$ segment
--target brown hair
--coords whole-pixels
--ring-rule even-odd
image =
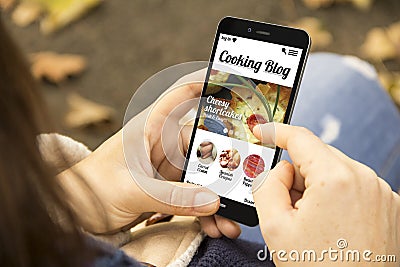
[[[24,58],[9,36],[2,23],[0,14],[0,175],[0,261],[2,266],[76,266],[87,265],[92,254],[88,249],[81,234],[75,226],[76,221],[70,209],[64,200],[64,194],[57,182],[51,169],[44,163],[38,150],[36,136],[47,127],[48,118],[43,110],[44,105]],[[73,227],[62,227],[54,222],[48,211],[54,208]]]

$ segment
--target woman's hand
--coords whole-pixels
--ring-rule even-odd
[[[324,250],[335,249],[339,251],[358,250],[360,254],[360,262],[335,260],[330,260],[328,252],[324,254],[323,264],[346,266],[367,266],[378,262],[367,262],[363,257],[363,252],[368,250],[373,253],[367,256],[373,261],[377,255],[395,255],[397,260],[400,260],[400,237],[399,233],[400,223],[400,200],[399,195],[393,192],[387,183],[380,178],[368,167],[351,159],[336,149],[323,143],[309,131],[303,128],[279,124],[275,124],[275,141],[276,145],[288,151],[293,163],[283,161],[270,171],[266,179],[260,187],[253,192],[260,221],[261,230],[270,250],[276,251],[272,254],[276,266],[321,266],[321,258]],[[289,253],[294,249],[302,255],[303,250],[315,250],[317,257],[317,261],[305,261],[295,262],[289,259]],[[270,125],[259,125],[254,128],[255,135],[261,139],[269,140]],[[383,264],[378,266],[398,266],[394,263]],[[279,255],[280,250],[286,251],[286,255]],[[339,249],[345,244],[344,239],[347,243],[347,248]]]
[[[150,212],[159,212],[169,214],[198,216],[205,232],[214,238],[223,234],[232,238],[237,237],[240,233],[240,228],[236,223],[221,217],[212,215],[219,209],[219,197],[207,188],[183,183],[162,181],[154,177],[162,177],[170,181],[179,181],[186,152],[191,134],[192,126],[179,126],[179,120],[192,106],[184,103],[199,98],[203,86],[201,82],[184,84],[184,81],[204,81],[204,74],[203,70],[184,77],[182,81],[179,81],[153,105],[129,121],[124,128],[105,142],[88,157],[59,176],[66,191],[70,193],[70,202],[82,225],[86,230],[97,233],[103,233],[129,227],[137,223],[143,213]],[[103,213],[99,213],[97,203],[101,204]],[[103,218],[107,218],[107,223],[104,222]],[[150,188],[152,192],[143,188]],[[75,175],[75,179],[70,178]]]

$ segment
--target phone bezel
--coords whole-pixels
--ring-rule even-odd
[[[293,85],[291,94],[284,119],[284,123],[289,123],[291,118],[299,88],[304,68],[309,51],[310,43],[311,42],[309,36],[304,30],[278,25],[254,21],[232,17],[225,17],[219,23],[215,37],[205,81],[202,91],[202,97],[205,94],[212,65],[219,39],[221,33],[241,37],[299,48],[303,49]],[[220,196],[220,207],[217,214],[249,226],[254,226],[258,225],[258,219],[256,209],[257,208]],[[194,139],[197,129],[200,113],[200,108],[198,108],[186,157],[184,168],[182,172],[181,181],[183,182],[185,177],[189,156],[191,153]],[[277,148],[274,157],[271,168],[275,166],[280,158],[283,149]],[[259,31],[270,34],[264,34],[256,33]],[[251,31],[247,30],[251,27]]]

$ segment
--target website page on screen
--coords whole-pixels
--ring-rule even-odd
[[[292,89],[302,52],[302,49],[220,33],[207,87],[200,103],[200,115],[194,139],[186,168],[185,182],[206,186],[221,196],[242,203],[253,206],[252,187],[253,180],[261,173],[269,169],[273,161],[275,150],[273,146],[265,145],[253,135],[253,129],[255,125],[273,121],[278,122],[283,122],[287,109]]]

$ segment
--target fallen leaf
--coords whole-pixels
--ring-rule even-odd
[[[323,28],[322,23],[317,18],[311,17],[304,17],[291,24],[292,27],[304,29],[306,31],[307,31],[311,38],[312,42],[312,47],[313,49],[318,47],[320,48],[325,47],[331,43],[332,41],[332,36],[329,32],[324,29]]]
[[[369,10],[373,3],[373,0],[303,0],[303,2],[306,7],[310,9],[315,9],[324,8],[334,5],[332,4],[337,4],[350,3],[357,8],[364,11]]]
[[[32,63],[31,67],[31,71],[33,75],[36,79],[45,79],[49,81],[57,84],[61,82],[67,78],[67,77],[77,75],[83,72],[86,68],[87,63],[84,57],[76,55],[66,54],[57,54],[53,52],[40,52],[38,53],[33,53],[30,57]]]
[[[76,93],[70,93],[67,97],[67,103],[69,107],[69,110],[65,117],[65,125],[71,128],[79,128],[111,121],[115,112],[112,108],[107,106],[96,103],[90,100],[84,98]]]
[[[398,86],[391,91],[391,95],[395,103],[399,106],[400,106],[400,84],[399,82]]]
[[[334,0],[303,0],[303,4],[308,8],[312,9],[316,9],[329,6],[333,4],[336,1]]]
[[[103,1],[99,0],[35,0],[42,4],[46,8],[47,16],[41,21],[40,25],[40,29],[42,33],[47,34],[51,33],[78,19],[85,14],[90,10],[98,5]]]
[[[385,90],[389,92],[391,87],[392,87],[394,80],[393,74],[387,71],[383,71],[385,72],[379,72],[378,74],[378,78],[380,83]]]
[[[373,0],[350,0],[351,3],[357,8],[361,10],[366,11],[370,9],[373,3]]]
[[[390,89],[390,94],[394,101],[399,107],[400,105],[400,73],[395,73],[394,76],[394,78],[392,86]]]
[[[37,20],[41,14],[43,10],[41,5],[33,1],[24,1],[19,4],[15,9],[12,14],[12,21],[17,25],[21,27],[23,27],[27,26]]]
[[[377,27],[373,28],[367,33],[365,42],[361,45],[361,53],[366,57],[372,60],[377,61],[382,61],[395,58],[398,54],[398,49],[395,44],[391,39],[395,39],[398,33],[394,33],[397,27],[396,23],[391,30],[383,28]],[[399,43],[400,46],[400,40]]]
[[[396,104],[400,106],[400,73],[398,72],[394,72],[384,71],[378,73],[378,77],[381,84],[384,88],[390,95],[393,99]]]
[[[389,26],[387,30],[387,34],[390,40],[394,45],[396,49],[397,55],[400,56],[400,21],[397,22],[390,25]]]
[[[0,8],[4,10],[5,11],[9,10],[14,4],[15,2],[15,0],[0,0]]]

